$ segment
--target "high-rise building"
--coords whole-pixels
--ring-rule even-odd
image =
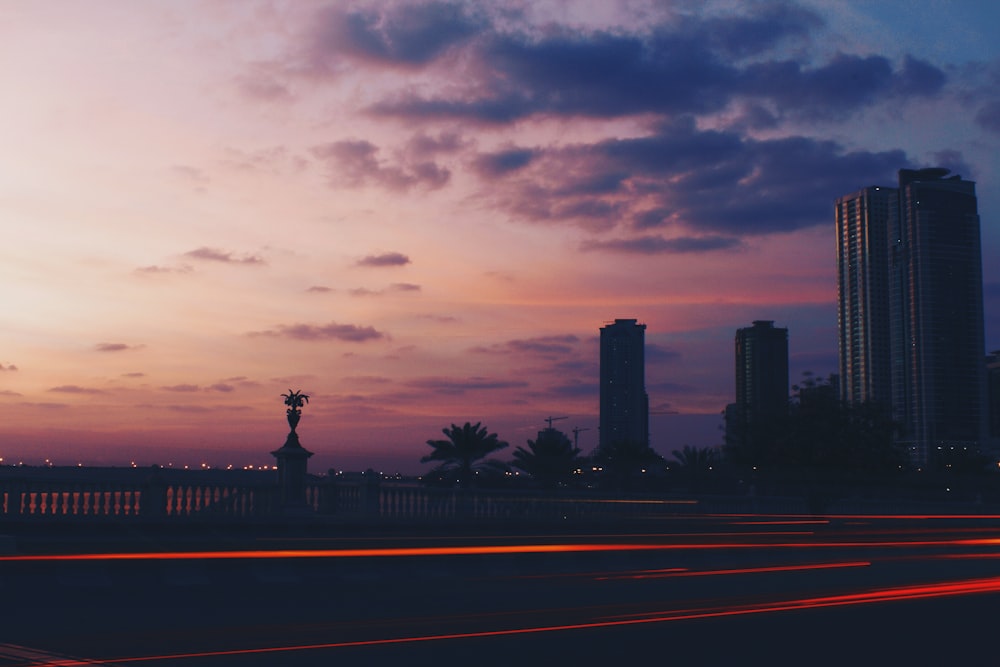
[[[986,443],[984,337],[980,227],[974,183],[949,174],[948,169],[899,170],[898,212],[890,228],[890,257],[891,297],[890,332],[893,348],[892,412],[904,429],[902,440],[910,449],[916,462],[925,464],[938,447],[978,447]]]
[[[851,403],[874,401],[889,407],[891,399],[891,380],[889,311],[890,298],[888,245],[890,218],[896,206],[897,192],[896,188],[870,187],[840,198],[836,203],[836,219],[838,274],[838,301],[840,398]]]
[[[649,416],[648,397],[645,386],[644,361],[644,336],[646,324],[638,324],[636,319],[616,319],[613,323],[600,328],[600,422],[599,447],[604,448],[617,444],[626,443],[644,447],[649,445]]]
[[[788,328],[775,328],[773,321],[758,320],[753,322],[753,326],[738,329],[735,338],[735,351],[736,409],[738,417],[751,427],[755,425],[781,418],[787,415],[789,394]]]
[[[987,389],[988,434],[994,450],[1000,445],[1000,351],[993,351],[986,357]]]
[[[980,229],[974,183],[949,174],[947,169],[899,170],[898,188],[871,187],[836,200],[838,254],[839,340],[841,397],[850,402],[876,401],[891,404],[893,417],[902,427],[901,443],[907,446],[915,463],[924,465],[938,447],[977,448],[986,443],[985,382]]]

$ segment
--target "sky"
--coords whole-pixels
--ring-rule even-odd
[[[333,468],[419,474],[430,440],[452,423],[480,422],[515,448],[534,438],[549,417],[588,454],[597,444],[599,327],[619,317],[646,323],[646,380],[651,406],[651,443],[658,452],[722,443],[720,411],[734,398],[733,341],[736,329],[764,319],[789,330],[791,380],[837,372],[836,276],[833,201],[868,185],[893,185],[900,167],[944,166],[977,183],[982,229],[987,350],[1000,348],[1000,193],[1000,4],[984,1],[841,1],[762,2],[603,0],[387,2],[94,0],[0,3],[0,233],[0,454],[4,464],[266,465],[287,434],[282,392],[309,394],[298,431],[314,473]]]

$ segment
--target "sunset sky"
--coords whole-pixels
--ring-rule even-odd
[[[652,444],[659,452],[721,443],[719,412],[733,399],[734,330],[762,318],[789,329],[792,381],[837,371],[834,198],[868,185],[893,185],[901,167],[944,166],[977,183],[983,240],[987,348],[1000,345],[1000,152],[1000,4],[986,1],[619,2],[601,1],[360,2],[143,0],[52,2],[0,3],[0,230],[0,455],[5,463],[267,464],[287,433],[281,393],[298,389],[311,396],[298,430],[314,473],[333,467],[421,473],[428,441],[450,423],[481,422],[514,447],[533,437],[550,416],[589,453],[597,443],[599,327],[618,317],[645,322]]]

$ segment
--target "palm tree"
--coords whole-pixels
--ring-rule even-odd
[[[690,487],[690,491],[696,492],[700,490],[705,477],[714,469],[718,467],[721,461],[721,457],[716,449],[709,447],[698,448],[685,444],[681,450],[673,450],[672,454],[678,463],[681,476],[686,479]]]
[[[444,473],[457,475],[458,483],[465,489],[471,484],[477,469],[487,468],[496,465],[491,461],[480,461],[490,454],[508,446],[507,442],[499,440],[497,434],[488,432],[487,428],[481,426],[481,421],[474,424],[467,422],[461,427],[454,424],[442,430],[447,439],[441,440],[428,440],[427,444],[433,448],[433,452],[421,458],[422,463],[435,461],[440,462],[433,472],[439,475]]]
[[[537,440],[527,440],[528,449],[518,446],[514,453],[513,466],[529,474],[544,487],[553,488],[571,480],[574,473],[581,465],[580,450],[576,448],[565,434],[558,430],[550,427],[539,432]]]

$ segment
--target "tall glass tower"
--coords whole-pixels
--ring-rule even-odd
[[[842,399],[852,403],[875,401],[891,406],[893,417],[902,427],[900,442],[908,447],[913,463],[925,466],[939,448],[980,448],[986,444],[985,376],[980,227],[974,183],[949,174],[948,169],[899,170],[898,188],[870,187],[836,200],[838,279],[839,361]]]
[[[888,243],[890,219],[897,203],[897,189],[883,187],[869,187],[841,198],[836,201],[836,220],[838,275],[839,370],[841,399],[851,403],[874,401],[889,407],[891,399],[891,377],[889,315],[890,296]]]
[[[648,397],[645,386],[644,369],[644,340],[645,324],[638,324],[636,319],[616,319],[613,323],[600,328],[600,422],[599,447],[603,448],[622,443],[643,447],[649,446]]]
[[[927,463],[938,448],[979,448],[986,443],[984,336],[980,226],[974,182],[950,175],[947,169],[934,168],[917,170],[900,169],[898,207],[891,225],[890,273],[891,279],[892,396],[894,417],[904,426],[903,440],[918,463]]]

